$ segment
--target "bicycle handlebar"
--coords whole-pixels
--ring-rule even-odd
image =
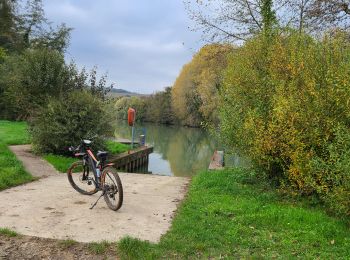
[[[81,139],[81,143],[80,145],[76,147],[72,146],[71,146],[67,149],[71,152],[75,152],[80,151],[82,146],[84,145],[84,141],[87,140],[92,140],[96,138],[97,137],[99,136],[96,134],[88,138]]]
[[[71,146],[67,149],[71,152],[79,151],[81,146],[80,144],[78,147]]]

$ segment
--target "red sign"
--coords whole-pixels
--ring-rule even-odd
[[[128,111],[128,122],[129,126],[134,126],[136,116],[136,112],[135,109],[131,108],[129,108]]]

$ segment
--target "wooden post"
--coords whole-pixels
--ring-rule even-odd
[[[220,170],[224,168],[224,152],[222,151],[215,151],[213,156],[212,157],[210,164],[208,169],[211,170]]]

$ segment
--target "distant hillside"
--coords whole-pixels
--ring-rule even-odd
[[[108,94],[108,95],[113,97],[128,96],[143,96],[145,95],[141,94],[133,92],[128,91],[123,89],[119,89],[113,88]]]

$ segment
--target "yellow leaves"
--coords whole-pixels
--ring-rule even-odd
[[[172,92],[172,102],[175,113],[185,124],[199,124],[202,117],[206,121],[210,123],[217,120],[216,112],[218,108],[218,88],[221,83],[222,77],[222,73],[227,64],[227,56],[233,49],[232,45],[224,44],[213,44],[204,46],[197,54],[195,54],[191,62],[185,65],[176,80]]]
[[[350,212],[350,201],[343,198],[349,198],[349,180],[344,177],[348,173],[350,168],[348,161],[350,145],[343,148],[347,141],[342,139],[339,145],[335,143],[337,137],[336,130],[339,125],[344,126],[349,136],[350,108],[350,62],[349,58],[350,52],[349,43],[345,46],[343,41],[318,42],[306,36],[295,35],[281,37],[264,48],[262,41],[252,40],[231,55],[225,77],[220,106],[223,108],[222,135],[227,138],[230,144],[237,144],[274,177],[285,176],[284,182],[293,187],[296,192],[306,194],[316,193],[324,198],[328,198],[331,204],[336,208],[341,208],[341,212]],[[202,82],[201,89],[203,93],[208,90],[204,86],[211,83],[213,72],[204,68],[196,82]]]

